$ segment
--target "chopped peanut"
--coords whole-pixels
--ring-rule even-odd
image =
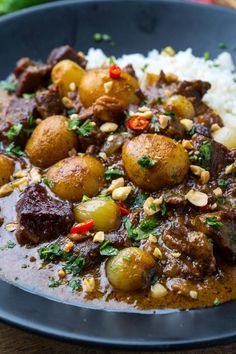
[[[125,182],[123,177],[120,177],[120,178],[113,180],[109,187],[105,190],[105,194],[109,194],[113,192],[116,189],[120,187],[124,187],[124,184]]]
[[[6,231],[11,232],[15,231],[17,227],[18,224],[16,223],[10,223],[5,226]]]
[[[190,297],[193,299],[197,299],[198,297],[198,292],[193,290],[192,289],[189,293]]]
[[[151,296],[156,299],[162,298],[162,297],[166,296],[168,292],[166,288],[161,284],[159,283],[157,283],[151,286]]]
[[[74,245],[74,243],[73,242],[69,242],[64,246],[63,250],[66,252],[69,252],[73,249]]]
[[[109,81],[105,83],[104,84],[104,90],[106,94],[110,92],[112,88],[113,84],[113,81]]]
[[[151,197],[147,198],[145,202],[144,201],[143,209],[146,215],[150,216],[153,215],[159,211],[160,211],[160,207],[163,201],[163,196],[162,196],[159,198],[155,199]]]
[[[60,277],[61,279],[66,277],[66,274],[64,270],[62,269],[61,268],[58,272],[59,279]]]
[[[171,253],[172,256],[177,259],[178,258],[181,256],[181,253],[177,252],[175,252]]]
[[[132,187],[131,186],[128,186],[124,187],[120,187],[113,190],[112,194],[112,198],[115,200],[123,201],[127,199],[128,196],[132,190]]]
[[[96,233],[93,238],[93,242],[97,243],[95,242],[102,243],[104,241],[105,235],[103,231],[100,231]]]
[[[192,129],[193,125],[193,121],[189,119],[181,119],[180,122],[182,126],[183,124],[183,128],[184,127],[186,131],[190,131]]]
[[[182,145],[185,149],[190,150],[194,149],[193,148],[193,147],[192,143],[188,140],[183,139],[185,140],[182,141]]]
[[[202,207],[207,205],[208,203],[208,198],[207,194],[197,191],[191,190],[185,195],[185,199],[186,199],[192,204],[198,207]]]
[[[159,119],[160,127],[163,129],[165,129],[167,126],[169,122],[170,118],[167,116],[163,115],[159,115]]]
[[[225,172],[226,174],[230,174],[236,170],[236,166],[234,163],[226,167]]]
[[[153,254],[156,258],[161,259],[162,257],[162,252],[161,251],[157,246],[154,250]]]
[[[210,175],[209,171],[203,170],[205,171],[202,171],[200,176],[200,180],[202,184],[206,184],[208,183],[210,179]]]
[[[113,132],[117,130],[118,126],[116,123],[108,122],[105,123],[100,126],[100,130],[104,133],[108,133]]]
[[[217,187],[217,188],[213,190],[214,195],[217,197],[222,197],[223,193],[222,189],[219,187]]]
[[[212,124],[211,127],[211,132],[213,133],[220,129],[220,126],[216,123],[214,124]]]
[[[62,100],[62,102],[65,107],[65,108],[70,109],[73,107],[73,102],[67,97],[63,97]]]
[[[154,235],[150,234],[148,238],[149,242],[152,243],[157,243],[157,237]]]
[[[161,52],[161,55],[164,56],[170,56],[172,57],[176,55],[174,54],[176,54],[174,49],[170,46],[166,46],[168,47],[163,48]]]
[[[95,289],[95,281],[94,277],[91,277],[83,279],[82,285],[84,293],[85,292],[90,293],[94,291]]]

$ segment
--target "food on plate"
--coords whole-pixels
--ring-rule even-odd
[[[164,308],[191,308],[213,306],[236,298],[236,135],[235,76],[229,54],[223,53],[215,60],[194,57],[190,50],[177,53],[170,47],[162,52],[151,51],[146,58],[140,54],[126,55],[118,59],[105,56],[101,50],[90,49],[86,56],[67,45],[53,49],[45,64],[26,57],[19,60],[13,73],[0,84],[0,220],[1,274],[11,281],[65,301],[81,302],[105,308],[137,308],[142,310]]]

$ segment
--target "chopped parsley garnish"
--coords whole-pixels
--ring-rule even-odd
[[[12,241],[10,240],[8,240],[7,243],[7,247],[10,248],[14,248],[16,244]]]
[[[201,160],[199,160],[200,164],[203,168],[208,169],[209,167],[209,162],[211,158],[212,154],[212,146],[210,142],[209,141],[205,141],[200,145],[199,149]]]
[[[193,136],[196,132],[196,125],[193,125],[190,131],[188,131],[188,134],[189,136]]]
[[[110,240],[106,240],[100,247],[100,254],[103,256],[115,256],[117,255],[119,251],[115,248],[112,246],[108,244],[110,244]]]
[[[81,287],[81,281],[79,280],[72,279],[74,280],[70,280],[68,283],[68,286],[72,288],[73,291],[79,290]]]
[[[74,276],[78,276],[79,275],[86,264],[86,260],[83,256],[79,255],[72,255],[74,254],[64,252],[63,255],[65,262],[63,268],[66,272],[70,273]]]
[[[155,101],[157,104],[162,104],[163,102],[163,98],[160,96],[156,98]]]
[[[217,306],[221,304],[221,301],[217,298],[216,297],[213,303],[216,307]]]
[[[166,203],[163,202],[160,207],[161,211],[161,216],[165,217],[167,214],[167,208]]]
[[[8,139],[11,140],[15,140],[16,137],[18,137],[22,130],[23,126],[23,125],[19,123],[19,124],[14,125],[8,130],[7,135]]]
[[[42,259],[45,261],[53,262],[54,261],[58,260],[63,255],[63,251],[61,249],[59,244],[55,243],[52,244],[47,246],[45,246],[40,248],[38,252],[39,252],[40,259]]]
[[[168,116],[172,118],[175,118],[176,115],[175,112],[171,112],[173,111],[169,112],[164,112],[163,115]]]
[[[26,136],[30,136],[34,130],[36,126],[35,120],[33,116],[32,115],[31,113],[28,118],[28,128],[24,128],[23,131],[28,135]]]
[[[226,43],[222,42],[221,41],[218,45],[219,48],[222,49],[227,49],[228,47]]]
[[[128,235],[128,237],[133,239],[136,241],[140,241],[138,240],[144,239],[148,237],[150,233],[154,233],[157,232],[157,228],[158,222],[153,218],[148,218],[141,221],[138,227],[134,228],[132,228],[132,225],[130,220],[129,217],[125,217],[127,218],[124,218],[124,225],[127,231]]]
[[[219,197],[218,196],[217,201],[219,205],[224,205],[225,203],[225,198],[223,197]]]
[[[142,192],[141,192],[136,195],[129,194],[128,198],[126,199],[126,203],[129,207],[134,208],[142,208],[146,199],[148,198],[148,196]]]
[[[52,277],[50,280],[49,285],[47,285],[51,288],[59,287],[61,284],[58,280],[56,280]]]
[[[217,220],[218,219],[214,216],[212,217],[208,217],[203,221],[210,226],[212,226],[214,228],[218,228],[224,226],[224,223],[221,222]]]
[[[102,42],[100,41],[108,42],[112,45],[114,45],[115,44],[112,39],[112,38],[109,34],[95,33],[94,32],[93,38],[95,42]]]
[[[14,93],[16,90],[17,83],[16,82],[0,81],[0,89],[2,89],[7,91],[11,93]]]
[[[109,63],[110,65],[115,64],[115,57],[114,56],[110,56],[109,59]]]
[[[218,182],[218,186],[222,188],[228,187],[227,186],[229,183],[229,181],[224,179],[219,179]]]
[[[68,123],[68,129],[71,130],[75,131],[78,135],[86,136],[90,136],[89,135],[94,128],[94,126],[91,121],[92,120],[88,119],[81,125],[81,120],[79,119],[70,119]]]
[[[49,178],[45,177],[42,178],[42,183],[43,183],[49,187],[51,190],[53,187],[53,183]]]
[[[23,96],[24,97],[22,98],[31,99],[35,98],[36,94],[37,93],[24,93]]]
[[[148,168],[148,169],[153,167],[157,164],[157,160],[151,159],[150,156],[146,155],[142,156],[142,157],[138,159],[138,164],[143,168]]]
[[[117,176],[123,176],[124,174],[125,173],[121,170],[112,168],[108,168],[105,172],[105,178],[106,180],[110,180],[112,177]]]
[[[207,61],[210,59],[210,53],[207,51],[205,51],[203,56],[206,62]]]
[[[144,73],[149,65],[147,62],[146,65],[145,63],[141,69]]]
[[[156,133],[160,132],[160,127],[158,119],[156,115],[154,115],[151,120],[151,123],[154,128],[154,129]]]
[[[23,152],[19,146],[15,146],[14,142],[10,144],[9,144],[4,151],[6,152],[4,153],[15,155],[19,157],[25,156],[24,150]]]
[[[82,200],[82,202],[86,202],[90,200],[91,200],[91,198],[85,195],[83,195]]]

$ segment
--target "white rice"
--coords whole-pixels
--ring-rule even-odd
[[[148,64],[146,72],[154,73],[158,74],[162,70],[167,73],[175,73],[180,79],[189,80],[194,80],[198,79],[210,82],[212,87],[204,97],[204,101],[212,108],[218,112],[224,121],[225,126],[232,126],[236,127],[236,77],[235,68],[230,54],[226,52],[221,53],[215,60],[207,60],[194,56],[191,49],[186,49],[188,50],[178,52],[174,57],[163,56],[156,50],[150,51],[146,57],[143,55],[138,53],[126,55],[116,59],[116,63],[122,67],[130,63],[134,66],[137,76],[141,79],[145,73],[141,70],[145,64]],[[109,60],[101,49],[96,49],[90,48],[87,55],[89,69],[90,68],[99,67],[105,63],[109,63]]]

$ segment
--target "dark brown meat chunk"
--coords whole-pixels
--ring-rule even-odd
[[[84,152],[91,146],[99,147],[103,144],[104,140],[105,142],[106,134],[101,131],[98,127],[94,127],[94,128],[88,136],[85,136],[79,135],[79,141],[80,147],[82,152]]]
[[[223,256],[225,260],[229,262],[232,261],[236,261],[236,212],[233,210],[226,212],[219,211],[221,212],[208,213],[197,216],[195,220],[195,224],[196,228],[203,232],[207,235],[212,239],[214,244]]]
[[[32,185],[26,188],[16,206],[18,227],[17,230],[17,239],[20,243],[31,242],[36,244],[48,240],[57,238],[61,235],[66,235],[74,222],[74,218],[71,205],[67,202],[63,202],[48,195],[45,189],[39,185]]]
[[[199,151],[199,149],[201,149],[202,144],[206,144],[207,141],[210,148],[210,159],[206,161],[206,159],[204,159],[207,166],[201,166],[205,168],[207,167],[212,175],[214,176],[218,173],[229,164],[233,163],[233,159],[230,155],[229,151],[226,147],[219,143],[207,137],[200,134],[195,134],[192,139],[194,146],[195,149]]]
[[[38,65],[32,64],[34,65],[27,66],[26,68],[21,74],[18,78],[18,83],[16,92],[17,96],[20,96],[25,93],[33,93],[39,89],[48,85],[50,69],[48,65]]]
[[[28,136],[26,129],[30,128],[29,123],[29,117],[37,118],[38,114],[36,106],[35,101],[31,99],[19,98],[13,98],[9,103],[8,107],[5,112],[0,119],[0,139],[7,143],[8,142],[7,135],[8,130],[13,126],[17,124],[22,124],[23,128],[20,134],[14,142],[18,145],[24,146],[26,140]]]
[[[38,93],[35,98],[37,108],[42,117],[42,118],[46,118],[50,116],[63,114],[64,110],[64,107],[61,101],[60,95],[56,89],[50,89],[48,90],[44,90]]]
[[[199,80],[195,80],[197,81],[183,81],[179,82],[176,88],[175,94],[179,94],[187,97],[191,97],[197,99],[197,100],[201,100],[202,98],[209,89],[210,89],[211,85],[210,83]]]
[[[66,45],[53,49],[52,51],[49,55],[47,61],[48,65],[51,67],[55,66],[57,63],[63,60],[69,59],[69,60],[73,61],[83,68],[85,69],[87,64],[87,61],[82,54],[79,54],[73,49],[68,45]]]
[[[127,64],[123,69],[123,71],[127,73],[137,79],[137,78],[134,68],[132,64]]]
[[[27,57],[24,57],[22,58],[17,62],[16,67],[14,72],[16,77],[16,78],[20,77],[20,76],[27,68],[28,67],[34,65],[31,59]]]

